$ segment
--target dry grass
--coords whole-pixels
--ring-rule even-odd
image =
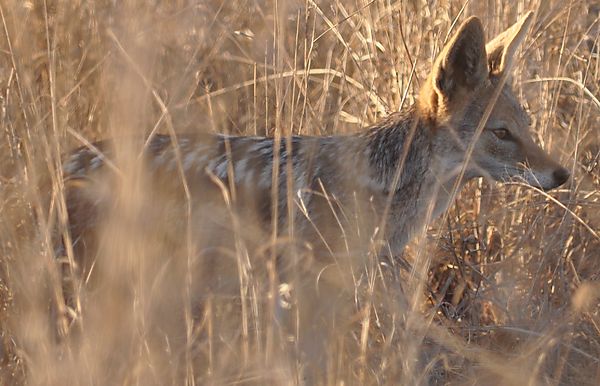
[[[352,133],[411,102],[454,21],[473,14],[482,17],[490,38],[512,23],[527,9],[536,9],[536,19],[514,76],[515,88],[533,116],[536,138],[572,170],[573,179],[563,188],[546,194],[522,185],[502,186],[479,181],[469,184],[451,210],[401,256],[367,267],[356,285],[357,305],[361,312],[347,344],[356,346],[330,363],[328,384],[427,384],[594,385],[600,383],[600,134],[599,2],[591,1],[478,1],[250,1],[188,0],[166,1],[42,1],[2,0],[0,38],[0,188],[1,377],[5,384],[296,384],[296,368],[273,347],[278,328],[265,299],[271,293],[259,271],[238,278],[246,292],[236,301],[206,300],[197,319],[191,297],[160,262],[164,252],[189,256],[188,248],[155,241],[165,225],[160,219],[138,231],[126,221],[113,220],[103,255],[110,256],[93,286],[76,289],[83,313],[75,315],[79,327],[69,340],[55,337],[51,299],[59,297],[59,270],[52,254],[51,229],[65,225],[59,160],[70,148],[105,137],[146,136],[152,131],[202,131],[266,135]],[[122,194],[120,213],[134,213],[147,196],[134,182]],[[177,334],[176,326],[185,326],[183,346],[170,341]],[[185,312],[183,325],[172,319],[179,304]],[[236,239],[237,262],[246,251],[243,240]],[[51,189],[39,189],[44,177],[52,179]]]

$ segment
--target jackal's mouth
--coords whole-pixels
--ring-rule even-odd
[[[529,168],[512,168],[512,170],[505,170],[505,173],[501,176],[500,181],[507,183],[522,183],[536,188],[546,192],[556,188],[564,184],[569,179],[570,175],[569,171],[564,168],[560,167],[552,171],[536,172]]]

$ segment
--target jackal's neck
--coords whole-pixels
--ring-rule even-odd
[[[367,149],[371,171],[380,184],[388,191],[394,190],[400,192],[407,189],[418,188],[422,184],[430,170],[432,159],[432,152],[430,131],[424,122],[418,118],[416,107],[412,107],[403,111],[392,114],[369,129],[365,134],[368,140]]]
[[[381,122],[373,126],[365,135],[368,141],[367,150],[370,173],[384,189],[386,201],[391,192],[393,196],[387,214],[387,226],[384,236],[393,254],[402,253],[405,245],[412,237],[422,231],[427,223],[446,209],[452,198],[447,192],[446,183],[452,185],[452,178],[445,175],[445,167],[436,153],[436,148],[433,142],[435,131],[432,123],[426,119],[414,107],[399,113],[393,114]]]

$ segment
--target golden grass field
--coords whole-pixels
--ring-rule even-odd
[[[479,180],[469,183],[450,210],[410,245],[404,256],[388,257],[365,269],[364,277],[355,284],[360,313],[347,344],[357,346],[331,364],[325,384],[450,385],[600,385],[600,3],[596,0],[488,0],[482,1],[314,0],[178,0],[168,1],[0,0],[0,288],[2,348],[0,355],[1,385],[107,385],[118,384],[273,385],[298,384],[298,375],[267,339],[278,328],[261,307],[260,275],[240,277],[247,299],[222,308],[205,306],[197,322],[187,322],[185,353],[172,351],[170,342],[161,345],[161,327],[170,328],[170,315],[151,311],[154,299],[168,299],[175,287],[160,279],[160,245],[146,233],[118,223],[104,252],[111,266],[90,289],[80,288],[81,315],[73,311],[79,328],[68,338],[58,338],[52,304],[60,282],[51,240],[52,228],[61,223],[60,158],[70,150],[105,137],[147,136],[152,132],[218,132],[240,135],[324,135],[354,133],[389,113],[411,104],[454,23],[474,14],[483,20],[489,39],[512,24],[527,10],[536,11],[534,23],[515,66],[514,88],[533,118],[534,138],[573,173],[569,183],[547,194],[520,184],[501,185]],[[144,192],[132,188],[126,195],[126,212],[145,199]],[[158,232],[168,224],[157,221],[151,232]]]

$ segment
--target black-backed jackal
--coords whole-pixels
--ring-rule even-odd
[[[559,186],[569,179],[569,172],[550,157],[533,141],[529,131],[530,121],[507,82],[517,49],[524,40],[532,20],[531,12],[486,45],[482,23],[476,16],[465,21],[441,51],[413,106],[394,114],[354,135],[321,137],[296,136],[275,138],[200,134],[188,135],[154,135],[144,143],[142,156],[132,158],[140,187],[135,200],[123,199],[122,186],[129,184],[113,160],[115,142],[102,142],[76,150],[67,157],[64,169],[69,224],[61,234],[74,247],[61,250],[75,256],[77,276],[88,277],[114,271],[102,265],[103,255],[121,253],[110,249],[111,242],[130,231],[142,232],[144,237],[138,245],[151,261],[166,262],[160,274],[165,283],[157,297],[158,309],[176,314],[188,307],[194,315],[210,301],[213,317],[218,317],[214,303],[225,293],[242,312],[262,314],[296,328],[285,327],[299,362],[318,368],[338,348],[332,332],[342,330],[355,314],[350,299],[361,270],[380,254],[400,254],[411,237],[447,208],[457,191],[469,178],[484,177],[499,181],[518,179],[546,191]],[[234,330],[243,323],[236,319],[229,323],[224,316],[220,322]],[[292,294],[284,294],[273,300],[277,288],[291,288]],[[228,334],[224,327],[221,339],[237,339]],[[128,257],[139,252],[134,248],[122,253]],[[274,345],[291,345],[284,338]],[[74,276],[75,288],[83,288]],[[249,339],[246,325],[242,338]],[[250,301],[251,295],[265,303]]]

